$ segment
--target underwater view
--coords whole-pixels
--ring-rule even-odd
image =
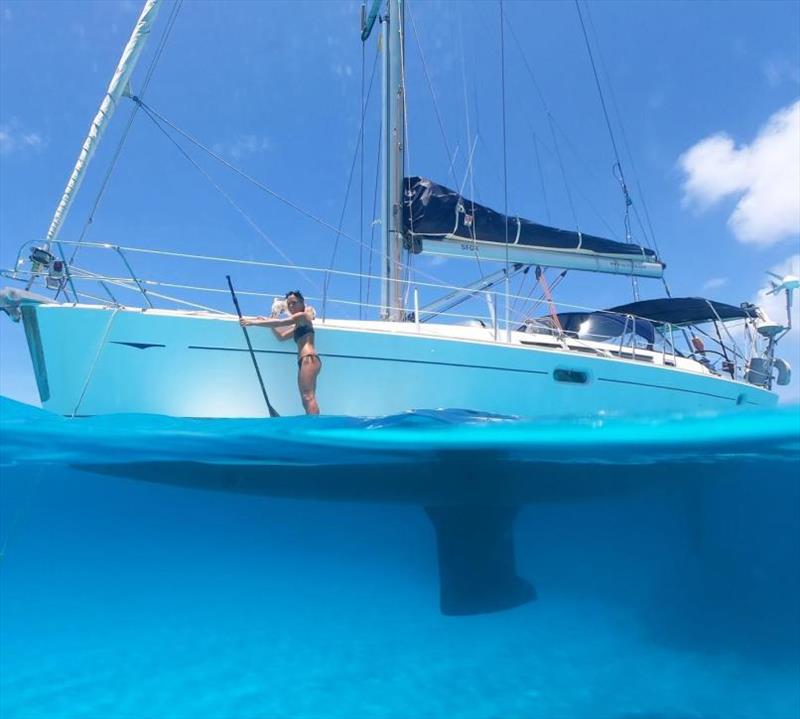
[[[0,719],[800,719],[800,388],[796,376],[800,353],[800,2],[735,2],[496,2],[457,0],[84,0],[69,2],[0,0]]]
[[[800,423],[797,406],[697,417],[531,421],[459,411],[417,412],[382,418],[299,417],[257,420],[197,420],[138,415],[67,419],[3,398],[0,515],[0,715],[5,719],[184,717],[459,717],[791,719],[800,715]]]

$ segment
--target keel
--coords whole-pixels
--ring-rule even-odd
[[[438,551],[440,586],[440,608],[444,615],[469,615],[495,612],[510,609],[536,599],[536,592],[531,583],[517,575],[515,564],[513,524],[519,508],[504,506],[438,506],[425,508],[436,532]]]

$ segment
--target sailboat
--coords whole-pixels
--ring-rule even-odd
[[[699,298],[660,298],[590,311],[558,312],[551,301],[547,316],[511,321],[509,282],[514,273],[534,272],[538,280],[547,268],[625,277],[662,277],[666,266],[653,250],[635,244],[553,227],[500,213],[430,179],[405,175],[405,80],[403,74],[404,0],[376,1],[362,22],[362,41],[380,25],[383,65],[382,113],[381,305],[376,319],[338,319],[327,314],[315,322],[317,348],[325,363],[318,398],[326,415],[387,415],[420,408],[460,408],[505,415],[540,416],[720,411],[769,406],[778,400],[772,384],[789,382],[790,367],[775,355],[776,345],[790,327],[772,321],[754,305],[735,306]],[[120,303],[100,276],[69,265],[65,251],[77,243],[61,239],[60,231],[116,106],[127,98],[142,103],[131,91],[131,78],[154,23],[162,0],[146,0],[43,241],[24,245],[17,265],[3,275],[18,282],[0,291],[0,307],[24,328],[41,403],[48,410],[67,417],[121,413],[150,413],[184,417],[263,417],[268,415],[236,316],[226,312],[156,306],[157,292],[133,272],[127,257],[138,249],[95,244],[96,248],[118,255],[130,275],[114,281],[139,293],[136,305]],[[423,306],[402,270],[414,253],[474,259],[494,265],[495,271],[464,287],[443,287],[441,297]],[[251,333],[254,357],[280,415],[303,413],[295,383],[295,352],[265,331]],[[466,299],[483,296],[488,301],[489,322],[454,321],[447,311]],[[106,299],[77,290],[78,281],[94,280],[108,294]],[[739,350],[727,325],[744,326],[745,350]]]
[[[491,209],[431,179],[405,175],[405,80],[403,76],[404,0],[376,0],[362,21],[362,42],[379,23],[383,63],[382,129],[381,296],[379,316],[374,319],[338,319],[325,312],[315,322],[316,346],[325,363],[318,398],[325,414],[371,416],[428,408],[454,408],[528,417],[742,410],[775,404],[774,383],[789,383],[790,369],[774,352],[791,325],[774,322],[752,304],[735,306],[696,297],[641,300],[605,309],[557,311],[544,274],[548,268],[629,278],[663,276],[665,264],[653,250],[627,242],[551,227]],[[0,308],[24,328],[42,406],[52,412],[73,417],[119,413],[147,413],[186,417],[268,417],[270,405],[258,391],[252,361],[269,389],[271,404],[284,416],[303,412],[294,382],[296,355],[267,332],[251,332],[252,348],[244,342],[237,316],[220,310],[157,307],[157,284],[138,277],[128,259],[133,253],[154,250],[83,242],[117,257],[130,276],[109,277],[69,264],[65,250],[81,244],[61,239],[60,232],[95,151],[117,107],[126,97],[146,108],[130,89],[130,80],[163,0],[146,1],[43,241],[26,243],[7,277],[20,283],[0,290]],[[72,465],[88,472],[205,489],[302,498],[412,503],[424,506],[437,536],[441,610],[446,614],[472,614],[507,610],[537,598],[533,585],[516,572],[513,521],[523,503],[542,501],[579,501],[654,485],[682,486],[673,475],[621,461],[599,477],[558,462],[521,463],[478,445],[447,452],[440,447],[416,465],[385,463],[320,468],[316,458],[294,462],[289,474],[282,458],[223,457],[210,461],[114,461]],[[496,268],[465,286],[437,286],[440,296],[420,306],[418,288],[403,275],[408,258],[419,253],[482,261]],[[535,275],[547,299],[548,314],[512,322],[510,277],[525,272]],[[487,299],[488,321],[466,321],[449,311],[475,296]],[[785,293],[788,309],[798,278],[776,278],[772,293]],[[111,287],[138,292],[139,305],[119,303]],[[77,288],[90,281],[109,295],[106,301]],[[277,264],[246,259],[248,267],[275,269]],[[222,259],[181,253],[182,258],[214,263]]]

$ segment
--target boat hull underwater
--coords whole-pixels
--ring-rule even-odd
[[[141,456],[90,463],[75,461],[72,466],[86,472],[187,488],[307,500],[413,504],[423,507],[435,531],[438,551],[441,612],[450,615],[470,615],[510,609],[537,598],[534,586],[516,573],[514,521],[524,504],[598,501],[646,492],[657,492],[685,512],[690,545],[701,551],[703,534],[703,495],[711,480],[757,476],[766,457],[789,457],[786,448],[796,444],[796,429],[787,415],[779,428],[765,426],[762,439],[748,426],[747,442],[741,435],[743,423],[735,424],[739,413],[657,423],[620,420],[566,424],[523,422],[464,414],[456,421],[444,422],[437,413],[420,413],[376,420],[342,420],[339,426],[324,423],[341,421],[334,418],[311,419],[231,420],[198,421],[197,437],[181,438],[167,426],[155,427],[155,444]],[[225,439],[227,423],[236,428],[234,444]],[[220,427],[218,447],[210,440],[214,427]],[[176,423],[187,435],[186,420],[160,419]],[[108,447],[107,453],[131,454],[123,448]],[[187,461],[193,442],[199,459]],[[760,442],[758,452],[752,452],[752,441]]]

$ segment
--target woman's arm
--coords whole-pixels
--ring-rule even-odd
[[[271,329],[279,341],[283,341],[287,340],[293,336],[294,329],[288,327],[282,328],[276,327],[272,327]]]
[[[244,317],[240,319],[241,326],[260,326],[272,328],[285,327],[294,325],[307,318],[305,312],[299,312],[287,318]]]

